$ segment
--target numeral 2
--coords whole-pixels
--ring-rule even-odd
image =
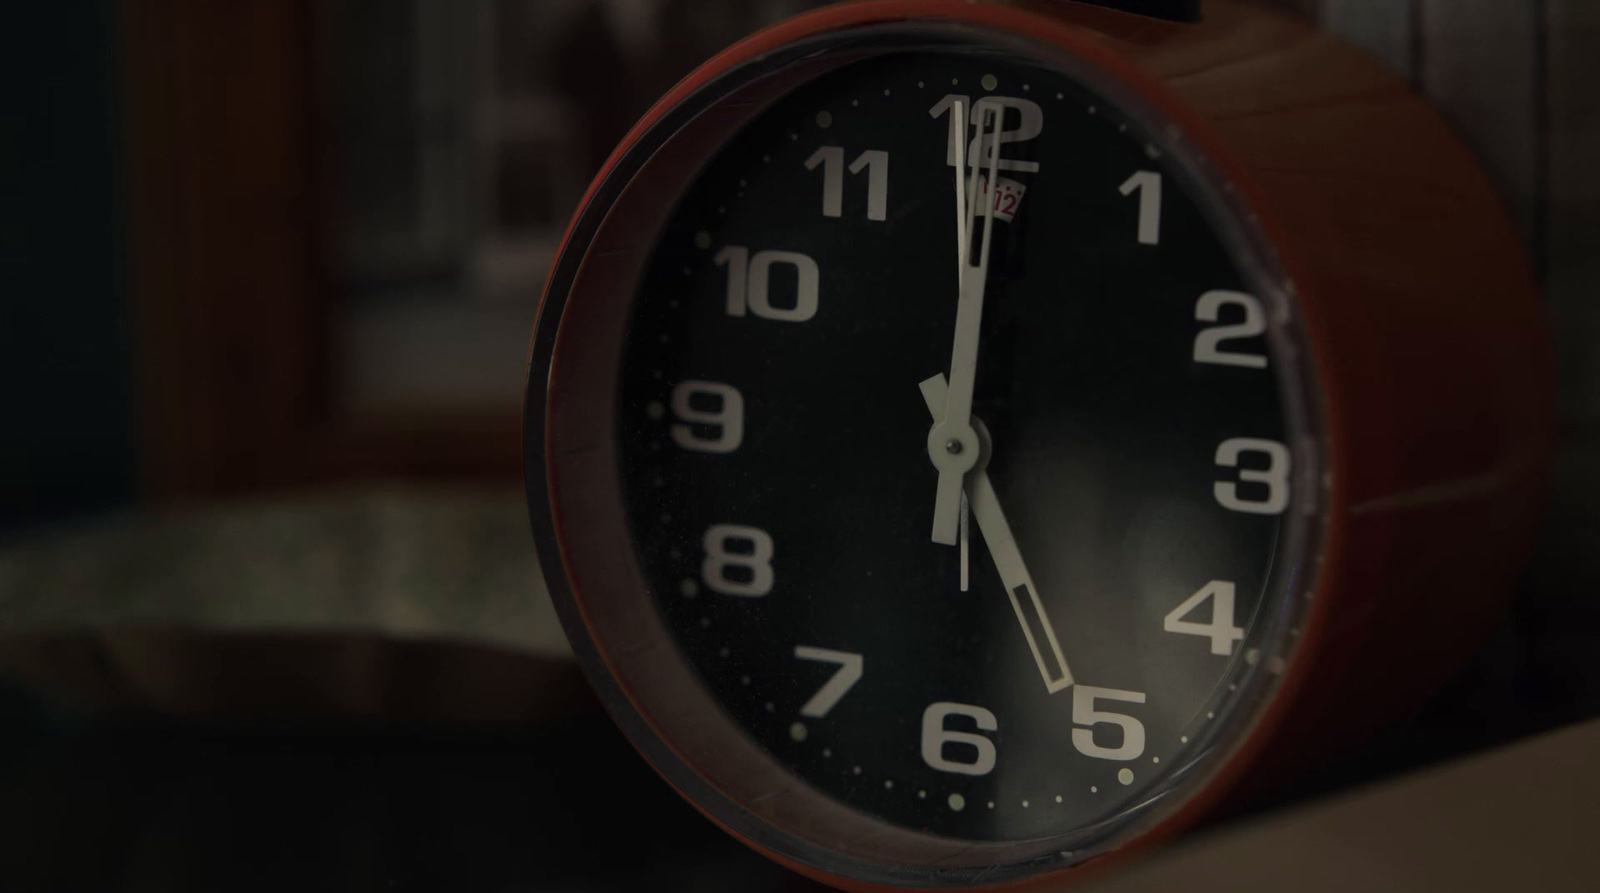
[[[1194,362],[1252,368],[1265,368],[1268,364],[1267,356],[1256,354],[1222,349],[1222,342],[1261,335],[1265,330],[1265,315],[1260,303],[1254,296],[1239,291],[1213,290],[1204,293],[1196,303],[1195,320],[1216,323],[1224,306],[1233,305],[1243,309],[1243,320],[1237,323],[1207,327],[1196,335],[1193,351]]]

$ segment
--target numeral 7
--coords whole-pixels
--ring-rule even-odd
[[[838,664],[840,669],[800,708],[801,715],[812,718],[823,718],[863,675],[863,657],[859,654],[836,651],[810,646],[796,646],[794,653],[798,659]]]

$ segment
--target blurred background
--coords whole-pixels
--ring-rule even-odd
[[[0,564],[0,889],[13,890],[383,889],[626,890],[810,889],[718,833],[664,787],[612,728],[575,670],[539,579],[520,482],[520,396],[537,297],[564,226],[592,175],[634,119],[681,75],[740,36],[812,4],[793,0],[81,0],[10,9],[0,42]],[[1279,4],[1352,38],[1431,97],[1499,184],[1545,287],[1560,360],[1561,437],[1547,530],[1512,613],[1472,666],[1409,721],[1252,809],[1285,805],[1600,714],[1600,300],[1600,60],[1600,6],[1588,0],[1285,0]]]

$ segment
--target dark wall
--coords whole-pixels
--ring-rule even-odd
[[[31,3],[8,9],[0,37],[0,248],[0,536],[16,528],[125,502],[133,495],[135,471],[129,322],[120,253],[115,26],[114,7],[106,0],[79,0],[69,3]]]

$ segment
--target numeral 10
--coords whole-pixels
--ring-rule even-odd
[[[728,316],[743,317],[747,312],[762,318],[789,322],[803,322],[813,317],[817,311],[820,273],[816,261],[802,253],[772,250],[759,251],[752,258],[748,247],[731,245],[722,249],[714,258],[716,265],[728,267],[726,305]],[[770,300],[770,278],[772,266],[786,263],[796,270],[796,291],[793,307],[775,307]]]

